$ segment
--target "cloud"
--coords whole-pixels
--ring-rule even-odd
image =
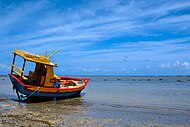
[[[0,70],[10,70],[10,67],[4,64],[0,64]]]
[[[122,71],[126,71],[126,70],[125,66],[123,69],[122,67]]]
[[[89,68],[79,70],[84,71],[98,71],[99,66],[109,62],[109,68],[113,68],[122,64],[121,68],[125,68],[124,64],[136,61],[147,62],[146,60],[151,59],[150,64],[154,61],[176,61],[182,57],[184,61],[189,57],[190,40],[189,36],[190,16],[186,11],[190,6],[190,2],[187,0],[179,1],[175,0],[171,1],[160,0],[156,1],[149,0],[145,1],[130,0],[126,1],[120,0],[110,0],[84,1],[80,3],[76,3],[71,6],[64,6],[64,2],[56,3],[48,0],[39,2],[33,1],[28,1],[17,3],[10,5],[5,8],[0,6],[1,10],[3,10],[0,14],[0,27],[1,47],[0,51],[7,55],[15,48],[21,49],[36,53],[44,53],[46,49],[50,52],[56,49],[61,49],[61,52],[54,57],[62,66],[65,63],[71,66],[80,66],[80,64],[86,65],[89,64]],[[180,66],[187,67],[189,63],[180,63]],[[174,65],[163,64],[163,66],[174,67]],[[136,66],[143,66],[137,63],[136,63]],[[59,61],[61,57],[65,60]],[[152,69],[151,65],[148,66]]]
[[[151,69],[150,68],[149,64],[148,66],[146,66],[147,69]]]
[[[34,14],[38,11],[40,11],[39,15],[45,14],[46,15],[43,19],[39,16],[35,17],[36,22],[31,22],[29,26],[36,26],[27,32],[22,33],[20,32],[16,35],[14,35],[14,40],[11,44],[9,40],[9,46],[19,42],[20,47],[27,45],[35,46],[36,45],[41,45],[45,43],[49,43],[49,44],[60,41],[71,41],[75,42],[80,43],[79,40],[85,40],[90,42],[95,41],[100,41],[108,39],[114,37],[118,36],[131,35],[146,34],[147,26],[153,27],[159,24],[168,23],[169,17],[160,18],[158,21],[152,21],[144,22],[144,18],[143,20],[142,17],[149,19],[158,15],[161,17],[167,13],[171,10],[173,10],[189,6],[189,2],[182,2],[179,5],[177,1],[173,2],[167,2],[162,5],[161,2],[151,2],[151,0],[149,5],[157,3],[161,4],[161,6],[156,6],[153,11],[151,6],[146,6],[147,2],[142,2],[132,1],[126,2],[114,0],[109,1],[100,1],[89,3],[85,5],[74,7],[75,9],[68,10],[66,9],[57,9],[51,5],[51,12],[47,9],[51,2],[42,2],[38,3],[34,2],[25,2],[17,6],[14,6],[14,10],[7,12],[10,18],[2,17],[10,24],[4,24],[5,27],[14,26],[16,22],[26,18],[29,20],[22,22],[26,24],[26,23],[34,18]],[[185,17],[172,17],[180,20],[187,19],[190,17],[186,14]],[[44,21],[39,27],[35,27],[38,25],[35,23],[41,20]],[[147,11],[143,11],[143,13],[138,13],[142,11],[145,5]],[[29,11],[22,12],[19,10],[27,10],[24,8],[29,8]],[[94,8],[95,3],[96,4],[102,5]],[[51,18],[55,23],[54,25],[50,25],[52,21]],[[103,13],[100,16],[98,12]],[[31,14],[31,18],[27,16]],[[58,23],[57,20],[62,20]],[[16,20],[12,20],[13,17]],[[171,21],[175,21],[173,18]],[[13,16],[18,15],[19,17]],[[179,20],[175,22],[180,22]],[[77,17],[77,20],[74,18]]]
[[[163,68],[170,68],[168,69],[177,68],[181,68],[190,69],[190,62],[186,61],[185,62],[181,62],[178,60],[172,63],[161,64],[160,67]]]
[[[34,20],[31,24],[30,18],[31,19],[29,15],[36,13],[42,9],[46,3],[45,1],[41,1],[35,2],[36,1],[31,2],[27,1],[29,2],[23,2],[18,4],[14,3],[13,3],[4,7],[5,6],[1,6],[1,10],[3,10],[3,11],[0,16],[0,28],[1,26],[0,34],[5,34],[10,33],[10,29],[11,30],[17,31],[14,29],[17,28],[23,29],[23,26],[26,26],[26,23],[25,25],[26,22],[30,24],[28,26],[35,23],[35,21]],[[26,27],[24,28],[26,29],[27,29]]]

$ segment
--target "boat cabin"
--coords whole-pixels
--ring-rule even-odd
[[[55,87],[55,84],[58,82],[60,82],[61,78],[58,76],[54,74],[54,67],[57,67],[57,64],[55,63],[51,63],[50,61],[50,57],[52,56],[60,50],[57,50],[49,56],[45,55],[47,56],[38,55],[26,52],[21,50],[15,49],[13,53],[14,55],[12,63],[11,74],[13,74],[17,77],[19,78],[20,82],[23,82],[30,85],[38,86],[51,87]],[[27,61],[33,62],[37,65],[35,65],[35,69],[33,71],[29,71],[28,74],[29,75],[24,75],[25,66]],[[22,68],[19,68],[19,67],[15,65],[15,60],[17,55],[18,56],[24,59],[24,61],[22,65]]]

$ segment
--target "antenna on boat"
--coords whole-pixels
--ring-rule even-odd
[[[55,51],[46,58],[50,58],[57,53],[60,49],[58,49]]]
[[[46,50],[45,58],[46,57],[48,57],[48,51]]]

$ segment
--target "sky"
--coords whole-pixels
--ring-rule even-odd
[[[29,52],[45,55],[46,50],[51,53],[57,49],[61,50],[51,58],[52,62],[58,62],[58,68],[55,68],[55,73],[59,75],[155,75],[190,75],[190,0],[102,0],[17,0],[0,0],[0,74],[6,74],[10,72],[10,66],[13,57],[12,53],[14,49],[20,49]],[[31,62],[27,66],[31,69]]]

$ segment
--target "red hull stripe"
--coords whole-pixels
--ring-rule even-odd
[[[75,78],[63,76],[60,76],[61,80],[73,80],[77,81],[84,80],[85,84],[75,88],[52,88],[41,86],[40,87],[39,92],[42,93],[57,93],[59,90],[59,93],[74,92],[79,91],[83,89],[84,89],[87,84],[89,80],[89,78]],[[35,86],[22,83],[19,79],[12,74],[9,75],[11,76],[19,83],[23,86],[26,91],[31,91],[31,92],[36,90],[38,87],[39,86]],[[45,91],[47,92],[44,92]]]

